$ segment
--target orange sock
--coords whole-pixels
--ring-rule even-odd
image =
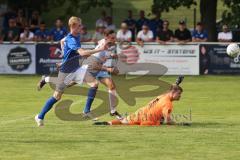
[[[110,120],[111,125],[121,125],[122,124],[120,120],[116,119],[111,121]]]

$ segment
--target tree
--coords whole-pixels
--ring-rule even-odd
[[[203,23],[205,27],[208,32],[209,36],[209,41],[216,41],[216,16],[217,0],[200,0],[200,7],[201,20]],[[153,13],[157,11],[164,12],[162,11],[166,11],[168,12],[170,8],[175,9],[176,9],[181,6],[185,6],[189,8],[193,5],[196,5],[199,1],[195,0],[153,0],[152,11]]]
[[[65,13],[68,15],[73,15],[80,12],[82,13],[86,13],[89,9],[96,7],[106,7],[111,8],[113,3],[112,2],[111,0],[80,0],[82,1],[76,0],[34,0],[34,4],[32,0],[9,0],[5,1],[8,5],[9,6],[13,8],[25,8],[34,10],[35,9],[40,11],[44,11],[46,12],[50,10],[51,8],[55,7],[60,7],[63,5],[68,4],[66,8]]]
[[[239,28],[240,20],[240,1],[238,0],[224,0],[224,4],[231,10],[225,10],[222,15],[222,19],[223,23],[226,23],[233,26],[234,25],[238,25]]]

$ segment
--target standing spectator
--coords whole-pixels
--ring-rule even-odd
[[[30,28],[27,24],[24,28],[24,30],[20,35],[20,40],[21,42],[32,41],[34,40],[34,36],[33,32],[30,31]]]
[[[106,12],[104,9],[101,13],[102,17],[97,20],[96,23],[96,27],[100,25],[104,25],[104,27],[107,27],[106,16]]]
[[[41,20],[39,13],[36,9],[34,12],[33,10],[31,17],[29,21],[30,28],[32,32],[34,32],[39,29],[39,27]]]
[[[149,21],[146,17],[145,19],[145,13],[142,9],[139,13],[140,18],[137,20],[136,24],[137,34],[142,28],[143,24],[147,24],[148,26]]]
[[[123,41],[127,41],[131,42],[132,38],[132,34],[130,30],[128,30],[128,27],[126,23],[122,23],[121,25],[121,29],[118,31],[116,36],[117,40],[117,41],[122,42]]]
[[[163,26],[163,22],[161,18],[161,14],[160,12],[156,12],[155,14],[155,18],[154,18],[149,21],[149,25],[150,31],[151,29],[154,35],[154,40],[156,37],[158,32],[162,30]]]
[[[181,44],[189,42],[191,42],[192,36],[191,37],[191,32],[186,28],[186,24],[185,21],[181,20],[179,22],[179,27],[180,28],[176,29],[175,34],[175,41],[180,43]]]
[[[1,15],[3,18],[3,23],[2,27],[3,25],[3,30],[7,29],[8,27],[9,29],[9,21],[10,19],[14,19],[18,16],[17,15],[14,8],[7,8],[7,11],[6,12],[1,14]]]
[[[17,26],[20,30],[21,33],[24,29],[24,28],[27,24],[27,20],[25,16],[24,17],[24,13],[22,9],[19,9],[17,13],[16,22]]]
[[[221,42],[231,42],[233,37],[231,30],[230,32],[228,27],[225,23],[222,27],[222,32],[218,33],[218,41]]]
[[[143,46],[143,43],[146,42],[152,42],[153,40],[153,33],[150,29],[149,31],[149,28],[147,24],[145,24],[142,26],[142,30],[138,32],[137,37],[137,43],[141,46]]]
[[[54,41],[59,41],[67,35],[67,30],[63,25],[63,23],[61,19],[60,18],[56,19],[55,26],[55,27],[51,29],[50,34],[51,32],[51,39]]]
[[[35,39],[37,42],[42,41],[50,41],[51,36],[50,38],[50,32],[46,29],[46,25],[45,22],[42,21],[40,24],[40,28],[35,32]]]
[[[169,22],[166,20],[164,20],[163,23],[163,29],[158,32],[157,36],[156,41],[161,44],[165,44],[167,42],[173,42],[174,38],[174,36],[172,30],[169,29]]]
[[[133,19],[132,12],[131,10],[128,10],[128,18],[125,20],[124,21],[127,25],[129,29],[132,33],[132,41],[135,41],[135,33],[136,27],[135,29],[136,25],[136,21],[137,20]]]
[[[103,24],[99,24],[96,29],[96,31],[93,36],[92,39],[92,41],[96,43],[100,40],[104,38],[104,36],[105,26]]]
[[[200,22],[198,22],[196,26],[196,30],[193,31],[192,37],[192,41],[195,42],[206,42],[208,38],[208,34],[207,33],[203,28],[203,24]]]
[[[2,34],[1,41],[8,41],[13,42],[18,41],[19,37],[19,30],[16,26],[16,20],[14,18],[10,18],[12,19],[9,19],[9,23],[8,24],[9,27],[3,30]]]
[[[107,30],[111,30],[115,31],[116,30],[116,26],[112,23],[112,18],[113,17],[110,16],[106,17],[107,27],[106,28]]]
[[[88,34],[87,27],[86,26],[82,26],[81,35],[80,36],[81,42],[89,42],[92,40],[92,36],[89,32]]]

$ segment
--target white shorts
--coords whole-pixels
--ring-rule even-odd
[[[81,67],[74,72],[69,74],[65,77],[64,82],[65,85],[69,85],[72,81],[76,82],[78,84],[82,84],[84,80],[88,67],[88,65],[82,65]]]

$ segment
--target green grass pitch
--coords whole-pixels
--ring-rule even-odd
[[[240,119],[239,88],[240,81],[239,76],[186,76],[182,86],[184,90],[181,101],[174,103],[174,114],[189,114],[191,108],[192,126],[172,126],[150,127],[126,126],[93,126],[91,121],[63,121],[57,118],[53,109],[46,117],[45,126],[41,128],[37,128],[34,120],[34,115],[39,112],[44,102],[53,93],[48,86],[40,92],[36,92],[36,84],[41,76],[30,76],[0,75],[0,160],[40,160],[44,159],[53,160],[63,159],[80,160],[127,160],[154,160],[158,159],[171,160],[224,160],[222,159],[237,160],[240,156]],[[143,105],[155,97],[145,97],[143,98],[137,98],[136,106],[128,106],[124,101],[120,99],[119,104],[119,111],[122,113],[135,111],[139,107]],[[63,99],[69,98],[74,100],[75,104],[71,108],[71,112],[76,113],[81,113],[86,98],[82,96],[66,95]],[[175,82],[176,76],[164,76],[159,78],[170,83]],[[138,88],[133,88],[136,90],[149,90],[150,86],[143,86]],[[111,120],[110,116],[107,114],[99,118],[102,120]],[[124,82],[119,82],[118,87],[124,86]],[[96,106],[100,101],[96,100],[93,105]],[[100,90],[106,90],[101,84]],[[149,78],[145,79],[143,77],[143,81],[149,81]]]

